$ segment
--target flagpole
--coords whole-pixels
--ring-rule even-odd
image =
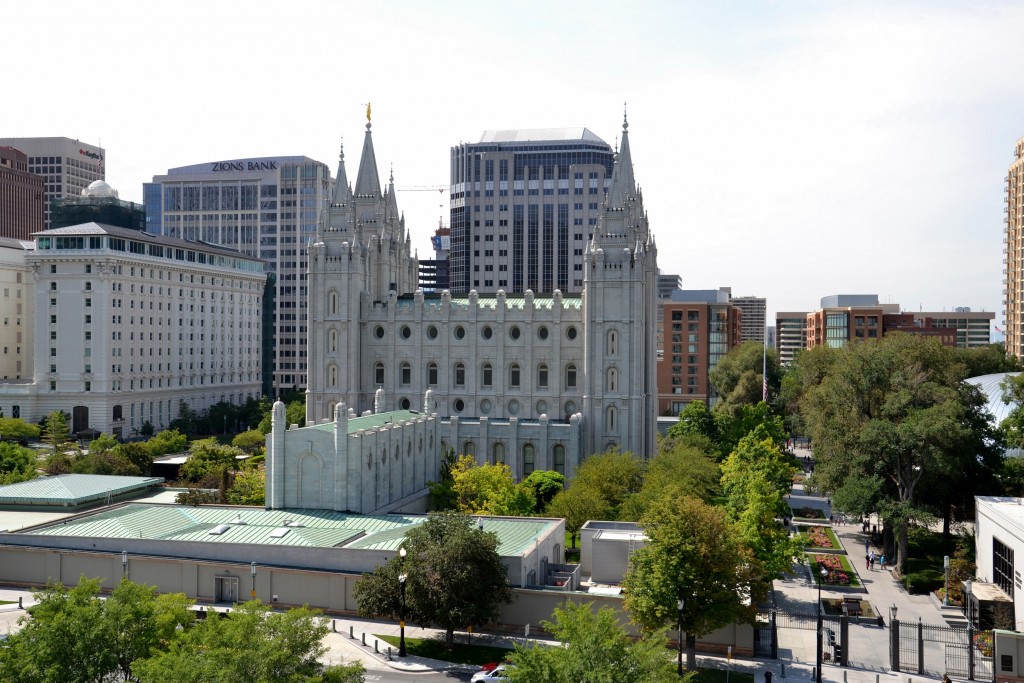
[[[768,383],[766,371],[766,362],[767,340],[767,328],[765,328],[765,332],[763,346],[763,365],[762,369],[763,385],[763,401],[768,402]]]

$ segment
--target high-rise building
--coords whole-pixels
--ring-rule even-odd
[[[64,137],[40,137],[36,138],[0,138],[0,146],[10,146],[24,153],[27,157],[28,172],[44,177],[44,229],[50,228],[50,213],[53,200],[63,197],[76,197],[95,180],[105,180],[105,152],[103,148]]]
[[[669,299],[673,291],[681,289],[681,277],[677,274],[665,274],[659,273],[658,278],[658,287],[659,299]]]
[[[418,288],[417,268],[392,185],[381,190],[368,124],[354,192],[349,187],[341,165],[325,226],[309,250],[309,372],[306,411],[307,426],[329,420],[339,430],[349,412],[422,411],[438,415],[437,434],[442,449],[475,455],[480,462],[506,462],[518,478],[536,469],[553,469],[569,476],[583,456],[614,446],[642,455],[654,453],[657,400],[655,352],[656,250],[633,171],[626,125],[606,193],[601,178],[595,179],[593,199],[601,204],[591,238],[583,245],[580,293],[548,292],[428,293]],[[373,490],[409,493],[410,481],[419,481],[424,442],[384,423],[370,451],[358,459],[367,466],[360,476],[375,481]],[[302,456],[290,429],[271,458],[284,476],[290,467],[300,467],[306,481],[315,481],[323,456]],[[525,191],[515,196],[514,163],[506,167],[507,181],[501,181],[501,164],[495,164],[494,192],[506,185],[510,206],[519,196],[523,214],[529,214]],[[268,482],[282,481],[273,464],[268,466]],[[504,243],[480,239],[480,247]],[[479,187],[487,192],[485,169]],[[393,481],[393,489],[376,482]]]
[[[1014,151],[1014,159],[1009,167],[1004,186],[1005,196],[1004,216],[1005,230],[1003,252],[1003,263],[1005,319],[1005,346],[1008,353],[1024,359],[1024,136],[1016,141]]]
[[[657,366],[659,405],[659,414],[676,415],[691,401],[700,400],[710,405],[718,399],[709,380],[710,373],[730,350],[741,343],[742,311],[730,301],[729,287],[715,290],[675,290],[670,299],[658,301],[663,310],[664,336]]]
[[[305,388],[306,372],[306,275],[307,269],[306,248],[314,234],[322,209],[329,199],[332,185],[328,165],[304,156],[289,156],[240,159],[205,163],[170,169],[165,175],[154,176],[153,182],[144,185],[147,232],[188,240],[198,240],[227,247],[264,260],[276,284],[272,342],[265,347],[274,354],[263,359],[267,380],[262,388],[267,396]],[[376,217],[370,216],[364,219],[372,223]]]
[[[441,224],[436,230],[431,242],[434,253],[434,259],[420,259],[418,267],[420,287],[425,292],[440,292],[450,288],[449,256],[451,239],[449,228]]]
[[[119,199],[118,192],[105,181],[97,180],[91,184],[77,197],[67,197],[54,200],[51,213],[51,224],[53,228],[65,227],[87,223],[97,223],[142,231],[146,229],[145,210],[141,205]]]
[[[29,239],[30,234],[42,229],[44,213],[44,182],[42,177],[29,172],[27,168],[27,155],[11,146],[0,147],[0,237],[16,239]]]
[[[4,382],[27,383],[31,381],[33,370],[33,295],[34,277],[26,261],[26,254],[35,246],[32,242],[0,237],[0,317],[2,321],[0,328],[0,376]]]
[[[742,311],[742,325],[741,338],[742,342],[751,341],[756,341],[762,344],[766,343],[766,298],[750,296],[730,298],[731,303]]]
[[[789,365],[793,360],[796,353],[807,348],[807,326],[808,312],[803,311],[799,312],[776,312],[776,326],[775,347],[779,354],[780,364]]]
[[[463,295],[474,289],[480,293],[521,292],[579,294],[584,288],[584,251],[597,226],[616,157],[611,147],[587,128],[554,128],[550,129],[485,131],[479,142],[459,145],[451,149],[451,241],[450,266],[451,292]]]
[[[929,325],[939,328],[952,328],[956,330],[956,346],[963,348],[975,348],[985,346],[991,343],[991,324],[995,317],[994,312],[973,311],[968,307],[955,307],[952,311],[934,312],[919,312],[913,313],[914,319],[922,324],[927,320]]]

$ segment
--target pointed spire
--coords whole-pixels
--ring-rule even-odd
[[[624,111],[624,117],[621,144],[618,151],[613,169],[611,183],[606,202],[607,208],[624,208],[627,199],[635,195],[636,190],[628,136],[628,120]]]
[[[369,195],[381,197],[381,190],[371,133],[372,124],[368,121],[366,125],[366,131],[360,164],[356,181],[355,192],[356,196],[364,196]]]
[[[349,203],[351,193],[344,164],[344,147],[342,138],[340,146],[338,168],[336,177],[332,203],[339,204]]]

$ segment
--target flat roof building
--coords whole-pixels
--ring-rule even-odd
[[[742,311],[741,342],[754,341],[766,344],[766,298],[751,296],[743,296],[741,297],[731,297],[730,302]]]
[[[28,239],[30,233],[43,229],[44,213],[44,177],[28,172],[27,154],[9,146],[0,146],[0,238]]]

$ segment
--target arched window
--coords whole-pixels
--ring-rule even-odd
[[[617,428],[617,410],[615,406],[611,406],[607,408],[606,415],[606,430],[613,433]]]
[[[607,373],[607,382],[606,391],[612,392],[617,391],[617,372],[616,368],[608,368]]]
[[[553,446],[552,457],[553,470],[560,474],[565,475],[565,447],[561,444],[557,444]]]
[[[493,383],[493,368],[490,363],[486,363],[482,366],[481,373],[481,386],[485,388],[491,387]]]
[[[548,374],[549,376],[548,367],[545,363],[538,366],[537,377],[537,382],[538,388],[548,388]]]
[[[438,381],[438,367],[436,363],[432,362],[427,365],[427,384],[431,386],[436,386]]]
[[[337,373],[337,365],[331,364],[328,369],[328,385],[331,387],[337,387],[338,376]]]
[[[466,441],[463,446],[463,454],[466,455],[475,457],[475,446],[474,442],[470,441]]]
[[[374,369],[374,383],[378,385],[383,385],[385,380],[384,368],[384,364],[381,362],[376,362]]]
[[[409,385],[411,382],[411,365],[407,362],[403,362],[401,365],[401,385]]]
[[[618,350],[618,336],[616,330],[610,330],[607,335],[607,346],[609,355],[613,355],[617,354]]]
[[[331,329],[329,335],[329,350],[332,354],[337,352],[338,336],[336,329]]]
[[[492,464],[505,464],[505,445],[501,442],[495,442],[492,447]]]
[[[461,387],[465,386],[465,365],[462,363],[456,363],[454,367],[454,386]]]
[[[527,476],[535,470],[535,449],[533,445],[529,443],[523,445],[522,449],[523,463],[523,477]]]
[[[336,291],[331,291],[329,295],[329,315],[337,315],[338,311],[338,295]]]
[[[571,363],[566,366],[566,374],[565,381],[567,389],[573,389],[577,387],[577,369],[576,365]]]
[[[510,387],[517,388],[520,386],[520,366],[517,364],[511,364],[509,371],[509,383]]]

